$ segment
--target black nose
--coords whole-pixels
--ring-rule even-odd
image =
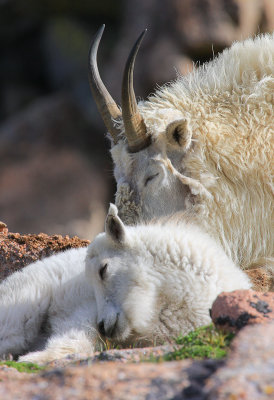
[[[101,320],[98,325],[98,329],[99,333],[103,336],[105,336],[105,331],[104,322],[105,321]]]

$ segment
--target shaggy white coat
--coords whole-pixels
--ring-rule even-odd
[[[94,294],[87,283],[85,277],[85,260],[87,248],[79,248],[65,251],[36,262],[13,274],[1,283],[0,288],[0,355],[6,355],[11,354],[15,356],[34,350],[36,351],[20,358],[21,361],[29,361],[41,363],[60,358],[69,353],[93,352],[96,333],[96,311]]]
[[[106,233],[100,234],[88,248],[73,249],[36,262],[8,277],[0,286],[0,355],[6,354],[23,355],[18,360],[43,363],[60,358],[72,353],[93,353],[97,340],[97,325],[102,323],[106,335],[116,343],[129,344],[138,341],[149,344],[169,340],[180,333],[184,334],[197,327],[210,322],[209,310],[213,301],[220,292],[243,288],[250,288],[250,283],[246,275],[227,257],[223,251],[209,236],[193,225],[182,222],[177,225],[174,221],[127,228],[117,216],[117,208],[111,205],[106,222]]]
[[[190,74],[162,87],[146,101],[140,102],[138,106],[153,140],[151,146],[137,153],[130,154],[127,150],[127,144],[122,140],[112,147],[111,152],[115,166],[115,175],[117,183],[116,203],[123,221],[132,224],[155,217],[172,214],[180,210],[186,210],[193,221],[201,226],[219,241],[229,257],[244,269],[261,266],[274,272],[273,201],[274,115],[274,33],[236,43],[222,53],[213,61],[195,70]]]

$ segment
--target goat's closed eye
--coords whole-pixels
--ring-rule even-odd
[[[144,186],[145,186],[152,180],[157,176],[160,174],[158,173],[155,174],[150,176],[148,176],[145,180]]]
[[[99,273],[101,279],[102,281],[105,277],[106,272],[108,265],[107,263],[105,264],[101,267],[100,266]]]

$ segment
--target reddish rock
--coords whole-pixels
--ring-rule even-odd
[[[87,240],[82,240],[75,236],[71,238],[69,236],[53,235],[51,236],[41,233],[37,235],[31,234],[25,235],[21,235],[18,233],[9,233],[6,227],[3,232],[0,231],[0,281],[12,273],[37,260],[68,249],[87,246],[90,242]]]
[[[0,234],[5,235],[7,235],[8,231],[7,226],[4,222],[0,221]]]
[[[163,364],[152,363],[130,364],[114,364],[110,362],[95,365],[72,367],[64,369],[57,369],[43,373],[39,375],[14,374],[14,380],[8,379],[9,375],[8,371],[0,371],[0,398],[21,400],[30,399],[60,400],[67,399],[84,399],[103,400],[109,399],[118,400],[126,400],[131,399],[140,400],[145,399],[156,400],[163,400],[168,398],[172,398],[181,393],[183,389],[188,383],[188,375],[186,371],[191,363],[190,359],[185,361],[165,363]]]
[[[241,331],[234,341],[231,352],[226,363],[216,360],[193,361],[189,360],[161,363],[136,363],[135,355],[131,358],[132,354],[138,350],[126,350],[125,358],[131,359],[135,362],[124,364],[125,360],[121,360],[114,354],[117,350],[108,351],[109,356],[90,360],[77,361],[73,366],[59,367],[37,374],[18,373],[11,368],[0,367],[0,399],[4,398],[20,400],[36,398],[49,400],[68,399],[111,399],[115,400],[140,399],[160,400],[170,398],[181,400],[197,399],[220,400],[232,400],[236,399],[251,400],[264,400],[271,399],[274,392],[273,381],[273,369],[274,349],[273,345],[274,325],[274,324],[250,326]],[[106,359],[110,360],[112,355],[119,362],[102,361]],[[150,349],[143,349],[145,358]]]
[[[261,323],[266,323],[274,320],[274,292],[264,293],[258,292],[251,290],[238,290],[231,292],[224,292],[219,295],[212,306],[211,313],[211,317],[215,325],[221,328],[232,332],[236,332],[247,325]]]
[[[264,268],[258,267],[250,270],[245,270],[246,274],[248,275],[252,282],[252,288],[257,291],[264,292],[273,291],[273,284],[274,286],[273,278],[273,273],[271,273],[271,270],[268,270]]]
[[[201,399],[214,400],[267,400],[274,399],[274,348],[273,344],[274,332],[274,322],[266,325],[255,325],[247,327],[241,331],[233,341],[231,351],[226,365],[218,370],[210,379],[204,391]]]
[[[176,349],[180,349],[182,346],[174,344],[160,345],[162,346],[136,348],[113,349],[98,351],[91,355],[88,353],[80,353],[70,354],[61,359],[52,361],[46,364],[47,367],[56,368],[74,366],[80,363],[83,365],[88,365],[95,364],[99,362],[105,362],[112,361],[118,363],[136,363],[152,361],[162,362],[163,358],[176,350]]]

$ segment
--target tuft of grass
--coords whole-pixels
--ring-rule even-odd
[[[19,363],[15,361],[2,361],[4,362],[0,362],[0,365],[5,365],[16,369],[20,372],[32,373],[36,373],[41,371],[45,369],[45,367],[42,367],[36,364],[27,362],[19,362]]]
[[[225,333],[217,329],[212,324],[207,326],[201,327],[191,332],[185,336],[180,336],[175,340],[177,345],[182,346],[174,349],[174,351],[167,354],[162,357],[162,360],[165,361],[180,360],[188,358],[195,359],[202,359],[206,358],[219,359],[224,358],[227,354],[228,349],[231,342],[235,334],[229,333]]]
[[[99,340],[96,347],[96,351],[103,352],[110,350],[118,350],[121,348],[120,346],[113,343],[108,339],[106,338],[103,339],[100,335],[99,337]]]
[[[102,352],[110,350],[132,349],[138,348],[142,347],[138,341],[124,347],[118,344],[113,343],[112,341],[106,338],[99,337],[99,343],[97,343],[97,346],[96,351],[101,352]]]

